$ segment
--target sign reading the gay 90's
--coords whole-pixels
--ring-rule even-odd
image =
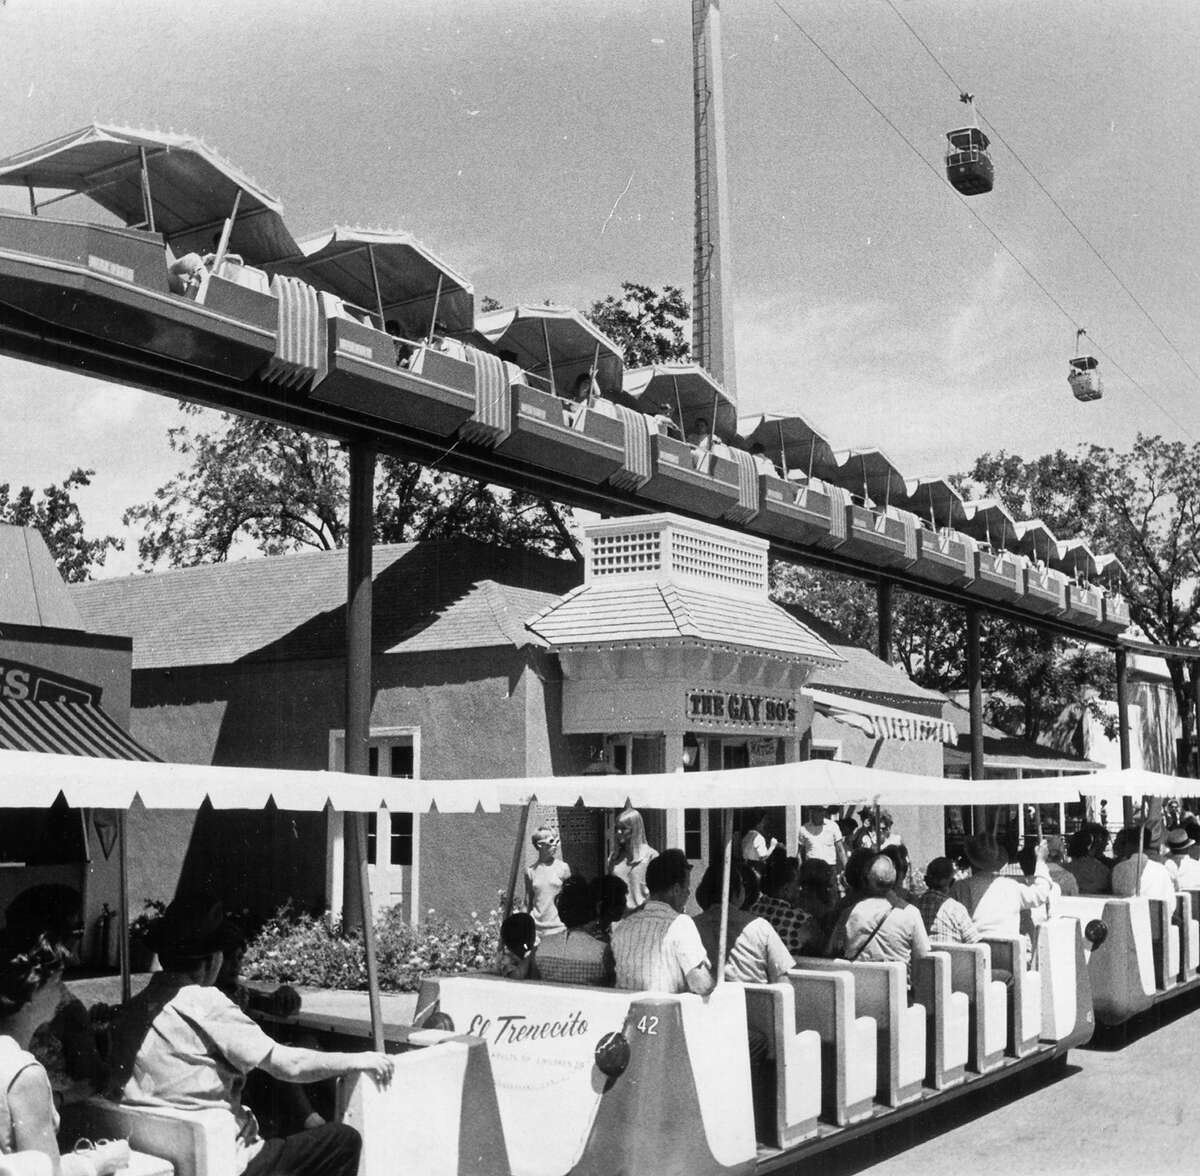
[[[693,689],[685,693],[685,717],[691,724],[701,726],[738,727],[762,730],[791,730],[796,724],[796,706],[794,698],[789,696],[774,696],[736,691]]]
[[[622,1031],[629,1010],[630,994],[611,990],[555,987],[456,975],[438,980],[438,1010],[451,1016],[457,1031],[486,1039],[500,1112],[513,1168],[533,1175],[568,1172],[576,1163],[598,1107],[605,1080],[595,1065],[595,1047],[606,1034]]]

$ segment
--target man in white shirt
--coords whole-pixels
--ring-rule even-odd
[[[1183,827],[1179,826],[1170,830],[1166,839],[1166,846],[1169,856],[1164,864],[1172,877],[1176,890],[1200,888],[1200,862],[1191,856],[1189,851],[1195,843]]]
[[[1014,877],[1001,875],[1000,871],[1008,864],[1008,854],[994,834],[984,832],[971,837],[966,844],[965,853],[972,867],[972,876],[954,883],[949,894],[965,907],[981,937],[1016,938],[1020,933],[1020,916],[1022,911],[1030,910],[1047,902],[1051,893],[1051,881],[1046,862],[1046,848],[1044,842],[1038,843],[1032,882],[1027,884]]]
[[[1133,852],[1114,866],[1112,873],[1112,892],[1114,896],[1128,897],[1136,895],[1147,898],[1159,899],[1168,903],[1170,910],[1174,911],[1176,889],[1171,873],[1161,861],[1151,856],[1152,830],[1147,824],[1141,831],[1142,839],[1141,870],[1139,881],[1137,844],[1138,830],[1128,830],[1127,845]]]
[[[690,891],[690,866],[682,850],[668,849],[653,859],[647,867],[645,878],[650,897],[641,909],[623,918],[613,926],[611,943],[616,969],[616,987],[621,989],[673,993],[691,992],[703,996],[709,995],[715,985],[708,958],[695,923],[683,913]]]
[[[748,814],[749,824],[741,840],[741,853],[743,861],[752,866],[757,872],[761,872],[763,865],[779,843],[773,835],[769,839],[762,828],[766,822],[766,815],[763,809],[754,809]]]

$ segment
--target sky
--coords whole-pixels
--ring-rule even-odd
[[[1192,135],[1199,88],[1200,4],[1177,0],[723,0],[722,18],[739,411],[802,413],[844,447],[881,446],[908,477],[965,470],[979,453],[1002,449],[1028,456],[1089,443],[1126,449],[1140,430],[1190,442],[1200,437],[1200,216],[1200,159]],[[5,0],[0,9],[0,157],[97,121],[194,133],[280,198],[295,236],[342,224],[407,229],[473,280],[478,297],[586,305],[631,281],[690,289],[693,189],[689,0],[116,0]],[[146,500],[182,465],[165,441],[180,412],[170,399],[0,358],[0,482],[45,487],[79,466],[96,470],[93,486],[78,495],[90,534],[121,533],[130,541],[101,574],[136,570],[136,536],[120,524],[123,508]],[[966,122],[958,88],[970,89],[993,136],[994,192],[964,201],[948,186],[941,166],[945,132]],[[1080,406],[1065,381],[1080,325],[1102,365],[1105,399]],[[0,204],[26,208],[22,190],[0,191]]]

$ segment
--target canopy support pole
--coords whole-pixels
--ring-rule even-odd
[[[444,275],[439,272],[434,301],[430,319],[429,331],[426,340],[427,343],[431,342],[436,332],[437,319],[443,287],[443,281]]]
[[[1118,715],[1118,733],[1120,753],[1120,765],[1123,771],[1131,767],[1131,756],[1127,670],[1127,651],[1119,645],[1115,651],[1116,695]],[[1123,807],[1123,825],[1128,828],[1133,822],[1133,806],[1131,797],[1125,796],[1122,801]]]
[[[888,665],[892,664],[891,650],[892,646],[892,582],[887,577],[880,577],[877,583],[877,620],[878,624],[877,649],[877,657]]]
[[[542,327],[551,394],[556,396],[557,394],[553,364],[552,353],[547,321],[543,316],[542,321]]]
[[[721,896],[721,913],[718,940],[718,959],[714,961],[715,983],[718,987],[724,981],[724,963],[728,948],[729,899],[731,878],[733,825],[732,810],[722,808],[721,813],[723,840],[723,862]]]
[[[1137,841],[1135,897],[1140,897],[1140,893],[1144,854],[1144,831],[1147,823],[1145,809],[1145,799],[1143,796],[1139,819],[1136,826],[1137,832]]]
[[[978,606],[971,604],[966,609],[967,631],[967,669],[971,739],[971,778],[977,780],[984,779],[984,751],[981,646],[981,613]]]
[[[30,211],[31,215],[35,216],[39,216],[39,208],[36,197],[36,192],[32,183],[28,183],[27,188],[29,197]]]
[[[147,162],[147,154],[144,147],[139,147],[140,171],[140,184],[146,222],[150,232],[156,232]]]
[[[346,616],[347,640],[345,700],[345,769],[348,773],[368,775],[372,684],[372,552],[374,524],[374,493],[375,451],[368,445],[357,442],[350,444],[350,522],[348,540],[348,590]],[[353,890],[357,890],[357,917],[361,918],[374,1049],[383,1052],[383,1028],[367,848],[367,813],[346,813],[354,834],[346,843],[346,908],[351,911]]]
[[[678,385],[678,381],[676,376],[672,373],[672,382],[678,417],[677,423],[681,438],[686,439],[686,431]]]
[[[783,478],[786,482],[788,479],[788,465],[782,425],[782,419],[777,422],[777,429],[779,437],[780,451],[780,462],[782,470]]]
[[[121,994],[122,1005],[131,1000],[131,969],[129,935],[129,903],[127,829],[127,811],[123,808],[117,810],[119,888],[118,915],[119,957],[121,976]]]
[[[379,317],[379,330],[385,330],[385,323],[381,289],[374,252],[372,244],[368,243],[367,248],[367,254],[376,304],[376,310]]]
[[[227,251],[229,242],[240,205],[242,193],[240,187],[236,194],[230,216],[225,221],[214,258],[212,267],[213,271],[217,270]]]
[[[523,859],[528,826],[534,803],[532,797],[523,807],[518,825],[502,914],[502,920],[507,919],[514,909],[516,892],[520,879],[521,863]]]

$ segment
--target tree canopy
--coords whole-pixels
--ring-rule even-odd
[[[679,287],[667,285],[659,292],[648,286],[631,282],[622,282],[620,296],[611,295],[593,302],[585,312],[587,317],[623,349],[626,366],[636,367],[687,360],[690,348],[685,329],[689,319],[689,305]]]
[[[106,536],[93,540],[85,537],[82,517],[72,491],[89,486],[95,471],[76,468],[59,484],[52,484],[43,490],[39,498],[27,484],[13,493],[9,483],[0,484],[0,522],[36,529],[43,536],[61,574],[68,583],[88,580],[94,570],[103,565],[110,550],[122,550],[123,542],[116,537]]]

